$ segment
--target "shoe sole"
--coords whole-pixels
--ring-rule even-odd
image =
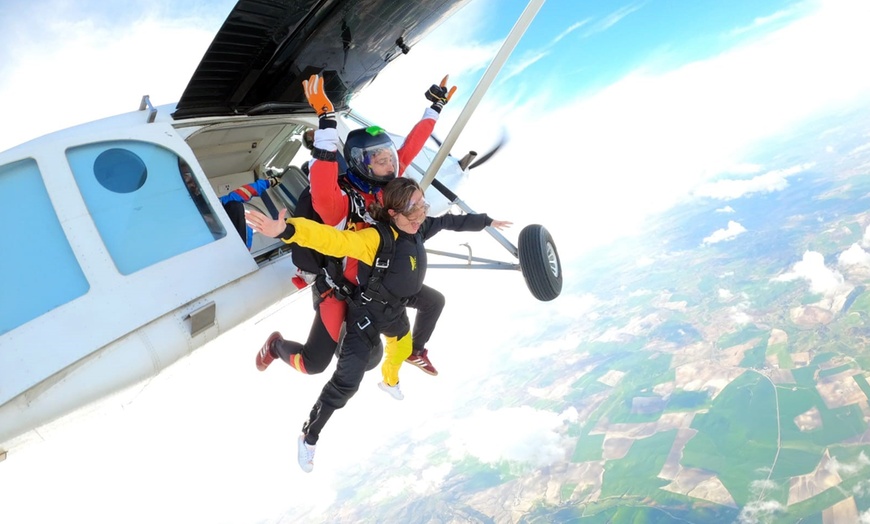
[[[404,395],[400,396],[402,397],[397,397],[392,394],[391,390],[390,390],[386,388],[389,388],[384,386],[383,382],[382,382],[378,384],[379,389],[380,389],[386,393],[392,398],[398,401],[400,401],[404,399]]]
[[[273,332],[267,339],[267,340],[261,348],[257,355],[255,363],[258,371],[265,371],[274,360],[274,358],[267,363],[263,362],[268,355],[270,345],[273,340],[283,339],[279,332]],[[276,338],[275,335],[279,335]]]
[[[301,452],[305,445],[304,440],[304,436],[300,435],[297,440],[297,459],[300,467],[304,472],[309,473],[313,470],[313,463],[303,462],[299,459],[301,456]]]
[[[437,370],[433,371],[428,370],[425,366],[414,362],[406,361],[408,363],[420,369],[425,373],[432,376],[436,376],[438,375],[438,371]]]

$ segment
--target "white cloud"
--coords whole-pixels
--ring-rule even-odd
[[[758,167],[745,163],[743,152],[765,138],[796,129],[803,121],[834,108],[850,107],[870,94],[870,75],[853,65],[864,60],[862,50],[870,47],[868,4],[860,1],[825,2],[807,16],[714,57],[664,71],[643,65],[617,82],[578,97],[556,90],[545,74],[528,83],[511,79],[509,88],[491,90],[476,111],[452,151],[458,156],[471,149],[484,152],[497,142],[501,127],[510,129],[510,142],[489,164],[475,171],[461,197],[476,209],[523,224],[544,222],[558,241],[563,255],[568,258],[639,230],[647,216],[671,206],[701,182],[729,173],[750,173]],[[176,101],[231,2],[227,0],[204,21],[177,24],[153,19],[153,25],[130,28],[119,34],[115,27],[89,30],[95,35],[85,44],[72,44],[74,34],[53,31],[40,36],[50,54],[37,56],[19,47],[15,66],[7,66],[0,81],[0,98],[21,101],[5,110],[6,127],[0,133],[0,150],[56,128],[134,109],[141,95],[148,93],[156,104]],[[415,46],[409,55],[397,58],[353,104],[358,111],[390,130],[404,135],[425,108],[422,92],[448,72],[459,89],[435,129],[443,140],[501,42],[476,39],[491,2],[471,2],[431,38]],[[57,63],[68,63],[65,78],[89,78],[88,82],[65,81],[65,97],[54,96],[56,83],[44,82],[44,71],[53,71]],[[544,134],[560,154],[529,153],[531,145],[539,144]],[[639,2],[616,11],[599,30],[642,7]],[[33,119],[27,111],[33,96],[38,99],[42,113],[52,115],[51,119]],[[160,74],[129,57],[142,56],[139,49],[148,49],[148,63],[160,65]],[[560,33],[551,45],[565,35],[591,28],[584,19]],[[113,63],[110,75],[105,68],[81,63],[83,58],[95,56],[100,64]],[[541,182],[548,188],[571,188],[526,195]],[[384,98],[401,110],[384,111]],[[432,64],[450,64],[442,70],[433,70]],[[577,223],[586,225],[578,237]],[[565,132],[564,122],[571,122],[570,132]]]
[[[768,521],[771,516],[785,511],[785,507],[778,501],[770,500],[766,501],[751,502],[745,505],[741,510],[738,516],[738,522],[742,524],[757,524]]]
[[[635,3],[630,5],[624,6],[609,14],[604,17],[599,21],[593,24],[585,36],[589,36],[593,34],[605,31],[616,24],[624,18],[642,7],[642,3]]]
[[[870,226],[868,226],[865,230],[861,243],[863,247],[870,247]]]
[[[641,255],[643,256],[638,257],[635,263],[637,267],[646,267],[655,263],[655,259],[646,255]]]
[[[844,476],[851,476],[862,470],[870,464],[870,458],[862,451],[853,463],[842,463],[835,457],[831,457],[831,460],[827,463],[826,468],[829,471]]]
[[[739,325],[744,325],[749,323],[753,321],[753,317],[745,312],[746,304],[742,304],[740,305],[731,307],[729,310],[732,321]]]
[[[442,484],[445,479],[452,469],[452,464],[445,463],[437,466],[429,467],[423,470],[419,477],[415,482],[413,486],[414,491],[421,494],[433,491]]]
[[[697,196],[708,197],[721,200],[733,200],[750,194],[780,191],[788,186],[787,178],[811,168],[812,164],[804,164],[786,169],[772,171],[750,179],[732,180],[722,180],[705,185],[697,189],[695,193]]]
[[[722,172],[734,175],[752,175],[763,171],[763,166],[756,163],[740,162],[729,166],[728,166],[722,170]]]
[[[557,43],[570,34],[581,27],[585,25],[590,21],[587,19],[582,21],[574,23],[565,30],[559,34],[554,38],[552,42],[553,44]]]
[[[575,407],[571,406],[559,415],[564,422],[572,423],[576,423],[579,419],[579,413]]]
[[[378,484],[370,498],[371,502],[382,502],[403,494],[411,494],[424,495],[438,489],[452,470],[452,464],[445,463],[421,469],[419,474],[388,476]]]
[[[457,427],[461,427],[462,431],[455,431],[447,442],[452,456],[459,457],[470,454],[485,463],[496,463],[502,461],[508,461],[529,463],[535,466],[542,466],[564,459],[566,451],[561,437],[557,431],[563,424],[567,415],[538,410],[525,406],[494,411],[480,410],[467,419],[457,421]]]
[[[707,237],[702,240],[702,245],[709,245],[724,241],[731,240],[735,238],[739,235],[747,231],[742,225],[735,221],[729,221],[726,228],[717,230]]]
[[[496,142],[502,127],[510,129],[510,141],[488,164],[474,171],[461,197],[478,209],[522,223],[544,223],[557,239],[577,239],[559,244],[562,255],[570,257],[641,230],[645,218],[676,203],[697,186],[725,174],[759,173],[760,166],[745,162],[744,153],[764,139],[797,129],[804,122],[834,108],[864,103],[870,90],[870,76],[853,65],[865,59],[859,50],[870,48],[870,34],[859,20],[870,20],[863,2],[844,2],[841,8],[824,3],[817,11],[768,35],[711,58],[664,71],[643,65],[613,84],[571,99],[542,73],[531,83],[509,82],[510,89],[492,89],[481,102],[452,151],[457,156],[472,148],[481,152]],[[451,78],[460,86],[455,99],[446,107],[435,132],[443,139],[487,61],[497,46],[466,37],[474,32],[471,17],[435,36],[432,49],[420,45],[381,74],[359,111],[394,121],[384,126],[402,132],[417,118],[399,110],[388,116],[382,110],[382,87],[408,85],[408,78],[426,84],[433,75],[431,63],[449,63]],[[788,169],[765,174],[753,183],[733,181],[731,195],[774,188],[793,173]],[[420,107],[419,89],[391,89],[397,107]],[[543,154],[532,146],[544,140],[562,154]],[[528,199],[524,195],[541,184],[548,189]],[[727,185],[704,189],[722,195]]]
[[[0,99],[17,102],[4,105],[4,122],[14,122],[0,129],[0,151],[52,131],[105,117],[137,110],[142,96],[148,94],[154,106],[176,102],[231,6],[230,2],[220,1],[209,10],[186,16],[172,16],[156,4],[122,29],[104,22],[83,17],[89,13],[68,13],[62,3],[46,2],[38,9],[39,19],[31,23],[21,22],[33,14],[27,10],[17,13],[20,27],[40,28],[29,34],[22,33],[15,43],[14,61],[3,65],[3,73],[0,77]],[[39,108],[35,118],[34,107]]]
[[[736,211],[730,206],[726,206],[722,208],[720,208],[715,210],[715,212],[720,213],[733,213]]]
[[[870,253],[868,253],[860,246],[856,243],[854,243],[846,250],[841,253],[838,257],[838,264],[841,266],[866,266],[870,267]]]
[[[733,36],[756,30],[756,29],[764,27],[772,23],[794,16],[795,12],[795,8],[791,8],[778,11],[771,15],[754,19],[752,23],[748,26],[735,29],[729,33]]]
[[[844,277],[838,271],[827,268],[824,263],[824,256],[820,253],[808,250],[804,254],[801,261],[794,264],[792,270],[772,279],[772,281],[779,281],[786,282],[798,279],[804,279],[808,281],[810,285],[810,290],[814,293],[818,293],[829,295],[833,294],[844,286]]]
[[[778,485],[775,481],[768,479],[764,479],[762,480],[755,480],[751,482],[750,487],[753,492],[765,491],[767,490],[776,489]]]
[[[852,493],[858,496],[863,497],[870,494],[870,480],[864,480],[857,483],[852,489]]]

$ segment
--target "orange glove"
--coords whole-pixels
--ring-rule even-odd
[[[446,86],[449,75],[446,75],[441,81],[440,85],[433,84],[425,94],[427,99],[433,102],[431,108],[440,113],[442,108],[450,99],[456,91],[456,86],[451,87],[449,91],[447,90]]]
[[[316,112],[319,117],[331,117],[334,112],[334,107],[332,103],[326,95],[323,87],[324,83],[322,76],[315,74],[308,79],[303,81],[303,88],[309,104]]]

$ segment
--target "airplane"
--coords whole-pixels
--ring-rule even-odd
[[[407,53],[429,32],[470,0],[325,0],[319,1],[239,0],[219,30],[177,103],[154,107],[148,96],[142,97],[137,110],[48,134],[0,153],[0,187],[17,196],[0,211],[4,223],[21,224],[24,216],[34,235],[20,235],[17,228],[3,228],[6,250],[0,260],[0,272],[7,278],[0,299],[0,461],[13,448],[41,438],[39,428],[149,378],[229,330],[300,291],[290,280],[295,271],[288,244],[257,234],[249,251],[218,199],[233,189],[280,172],[282,182],[246,205],[275,217],[284,206],[291,212],[308,181],[300,167],[309,158],[302,135],[319,123],[302,90],[302,80],[317,72],[325,76],[327,96],[335,103],[340,137],[370,123],[352,111],[348,102],[398,56]],[[531,294],[543,302],[557,298],[562,288],[561,264],[553,238],[542,225],[523,228],[516,247],[490,227],[488,232],[519,261],[508,263],[460,254],[432,252],[464,261],[439,267],[521,270]],[[405,174],[430,184],[425,193],[435,215],[456,207],[470,213],[470,208],[454,192],[468,176],[474,153],[458,159],[426,147]],[[402,136],[390,135],[400,145]]]

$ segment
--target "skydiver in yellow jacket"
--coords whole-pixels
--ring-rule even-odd
[[[282,210],[277,221],[255,211],[248,211],[247,220],[253,229],[263,234],[314,249],[330,256],[355,258],[360,261],[358,290],[346,317],[347,332],[334,374],[324,387],[298,439],[299,463],[304,471],[312,471],[314,451],[320,432],[334,411],[343,407],[359,388],[370,354],[382,333],[386,338],[385,357],[382,366],[383,381],[378,386],[398,401],[404,398],[399,388],[399,367],[412,351],[411,329],[405,305],[408,299],[420,291],[426,274],[427,258],[423,242],[441,230],[478,231],[490,226],[500,229],[510,226],[510,222],[492,219],[484,214],[426,216],[429,207],[418,184],[410,178],[395,178],[384,187],[383,204],[373,203],[368,211],[375,220],[389,225],[395,242],[394,253],[379,283],[370,280],[373,265],[379,253],[381,234],[375,227],[354,231],[340,230],[302,218],[285,218],[287,210]]]

